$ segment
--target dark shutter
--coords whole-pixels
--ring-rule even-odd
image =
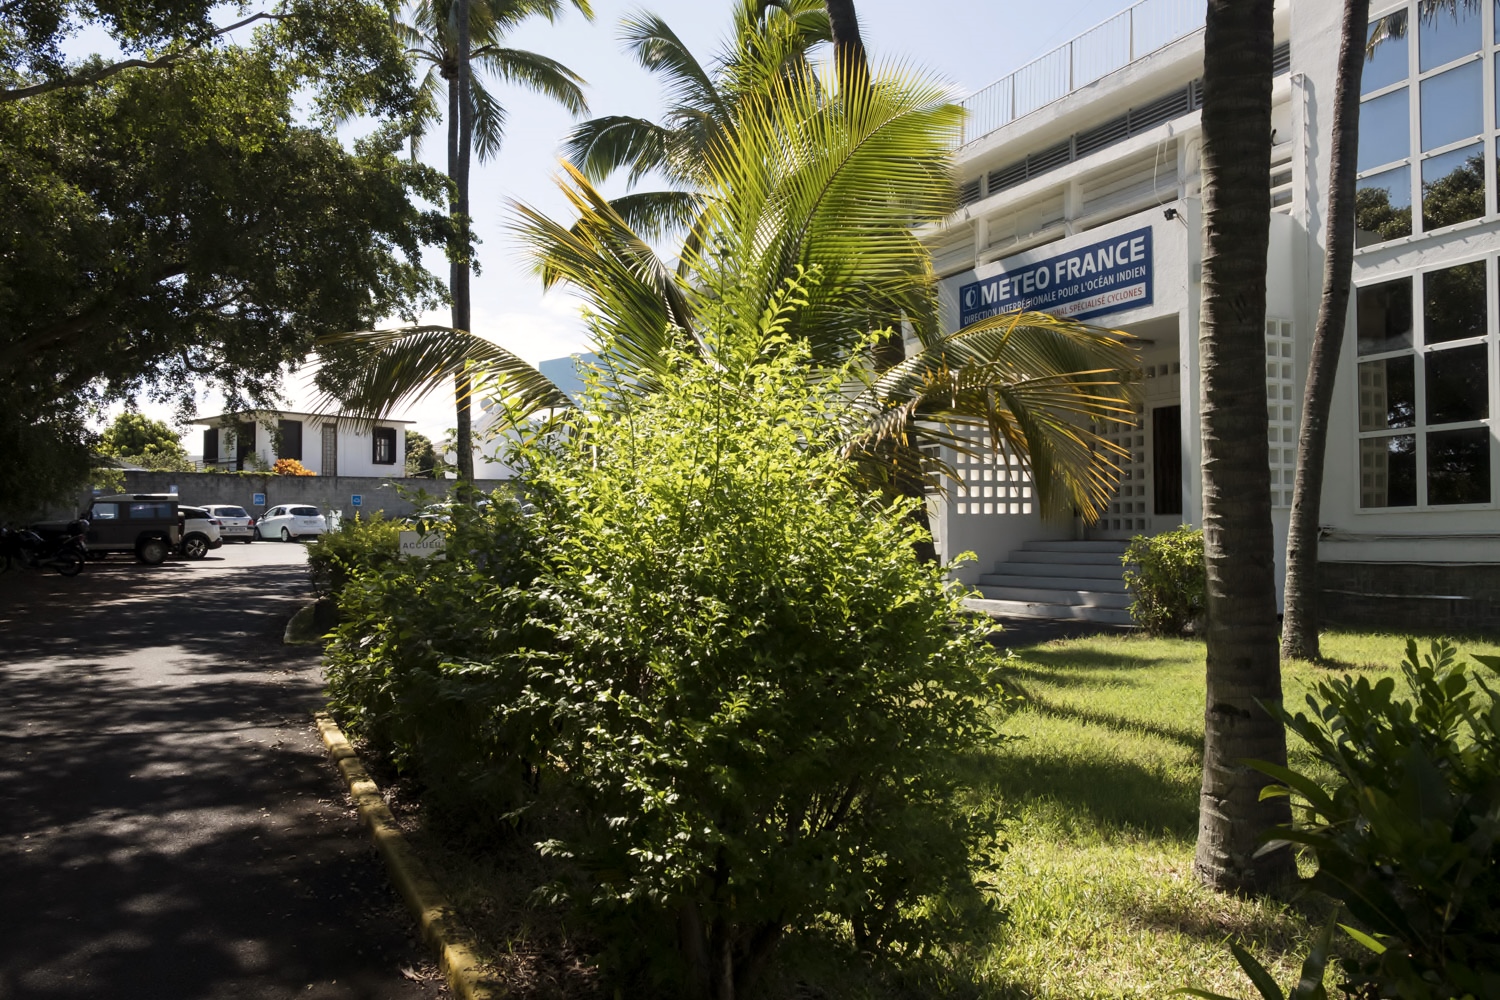
[[[278,458],[294,459],[300,462],[302,458],[302,433],[303,425],[300,420],[290,420],[284,419],[279,421],[280,448]]]
[[[219,458],[219,442],[220,430],[216,427],[210,427],[203,432],[203,440],[202,459],[205,465],[218,463]]]

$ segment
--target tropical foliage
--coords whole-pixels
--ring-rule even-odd
[[[1186,525],[1152,536],[1137,535],[1120,558],[1125,567],[1122,579],[1134,598],[1128,610],[1132,618],[1147,634],[1159,636],[1180,635],[1203,614],[1205,602],[1205,576],[1203,532]]]
[[[578,168],[566,164],[561,185],[577,217],[565,223],[523,206],[519,230],[535,251],[544,284],[573,284],[585,297],[608,379],[621,396],[655,389],[677,358],[702,356],[702,312],[734,286],[757,313],[790,281],[801,283],[807,297],[788,327],[789,341],[806,345],[811,361],[828,373],[847,372],[849,409],[841,452],[891,492],[913,496],[945,470],[920,450],[937,444],[972,453],[982,436],[1029,459],[1042,505],[1052,513],[1098,513],[1115,484],[1114,447],[1097,432],[1102,424],[1130,418],[1124,383],[1135,366],[1133,348],[1108,331],[1040,314],[1010,314],[942,334],[934,275],[915,226],[943,218],[955,205],[949,159],[963,113],[942,89],[900,70],[853,78],[846,91],[803,65],[777,57],[774,85],[733,95],[733,129],[718,131],[699,154],[696,218],[674,261],[665,260]],[[530,408],[568,405],[557,389],[523,363],[487,342],[427,328],[331,338],[334,345],[366,344],[368,365],[340,394],[351,409],[375,416],[399,400],[436,388],[460,371],[483,377],[490,395],[515,397]],[[773,48],[759,44],[770,17],[743,26],[736,56],[725,63],[745,67]]]
[[[705,313],[698,353],[677,352],[650,394],[623,398],[618,385],[596,379],[583,406],[561,420],[563,432],[524,448],[531,513],[497,493],[488,505],[456,505],[428,527],[447,534],[448,561],[391,565],[372,546],[372,565],[349,570],[338,596],[346,621],[330,651],[330,692],[347,722],[423,782],[439,809],[516,823],[579,876],[559,887],[607,932],[613,976],[644,991],[728,1000],[749,994],[785,934],[834,922],[870,953],[908,955],[984,936],[997,916],[971,874],[996,846],[998,817],[963,804],[966,755],[994,743],[992,666],[997,663],[938,566],[918,560],[909,499],[888,500],[858,484],[837,448],[845,433],[842,378],[828,376],[788,334],[814,276],[753,312],[755,286],[731,289]]]

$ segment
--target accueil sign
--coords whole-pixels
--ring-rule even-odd
[[[959,292],[961,327],[1002,313],[1018,310],[1039,311],[1062,317],[1083,319],[1150,304],[1153,300],[1152,228],[1147,227],[1035,262],[1008,267],[999,274],[962,286]]]
[[[430,532],[424,535],[416,531],[404,531],[399,532],[398,547],[399,555],[416,558],[430,558],[444,552],[445,540],[443,536],[435,532]]]

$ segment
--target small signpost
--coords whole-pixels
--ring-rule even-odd
[[[433,531],[424,535],[416,531],[399,531],[398,550],[400,555],[424,559],[442,555],[445,547],[445,538]]]
[[[252,493],[252,505],[262,507],[266,505],[266,493]]]
[[[169,485],[168,492],[171,495],[179,495],[179,489],[178,485]]]
[[[355,494],[351,496],[351,505],[356,508],[361,507],[362,503],[362,495]]]

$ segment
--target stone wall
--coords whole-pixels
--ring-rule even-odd
[[[412,513],[413,504],[398,494],[397,486],[409,491],[424,490],[430,496],[445,496],[457,480],[367,477],[281,476],[266,474],[229,474],[126,471],[123,493],[170,493],[174,485],[181,502],[190,505],[229,504],[240,505],[257,517],[269,506],[292,503],[312,505],[325,511],[338,510],[348,517],[357,512],[368,514],[380,511],[390,518]],[[476,480],[475,485],[486,492],[508,485],[505,480]],[[266,505],[254,505],[255,493],[265,494]],[[360,506],[354,507],[353,498],[360,496]]]
[[[1322,562],[1319,567],[1320,615],[1324,625],[1396,631],[1443,632],[1450,634],[1500,633],[1500,563],[1440,564],[1359,562]]]

